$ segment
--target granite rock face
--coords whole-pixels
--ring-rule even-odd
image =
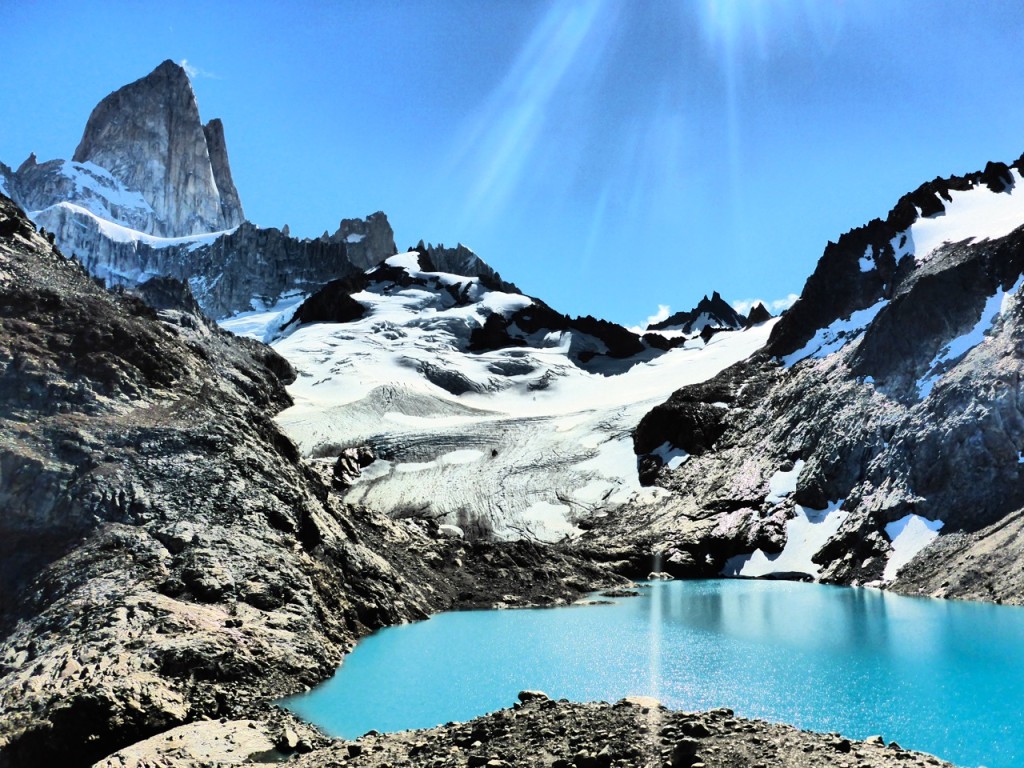
[[[1003,222],[995,230],[985,210],[1013,211],[1024,223],[1024,206],[1014,209],[1021,181],[1019,162],[1012,167],[994,165],[982,173],[931,182],[901,201],[885,221],[877,220],[830,243],[797,304],[775,326],[766,349],[707,382],[681,389],[642,419],[633,437],[643,479],[669,491],[657,508],[635,506],[591,535],[614,557],[625,557],[637,572],[658,560],[676,576],[715,576],[758,548],[772,558],[789,544],[789,524],[825,517],[836,529],[803,555],[803,576],[845,584],[879,583],[904,592],[1024,603],[1023,550],[1014,535],[1024,515],[1024,388],[1024,230]],[[926,524],[939,533],[932,543],[902,556],[895,541],[903,527]],[[689,455],[673,470],[663,460],[665,444]],[[939,226],[954,235],[947,243],[928,234]],[[620,547],[627,540],[637,542],[627,557]],[[959,195],[972,195],[961,208]]]
[[[222,125],[218,120],[203,126],[189,78],[182,67],[169,60],[159,65],[152,73],[110,94],[99,103],[90,116],[82,138],[73,156],[73,162],[94,164],[107,170],[127,188],[140,192],[153,209],[156,218],[150,234],[171,237],[226,230],[238,225],[245,219],[230,173]]]
[[[210,159],[214,182],[220,197],[221,219],[229,227],[245,219],[240,198],[232,177],[228,156],[222,121],[217,117],[202,126]]]
[[[354,244],[343,241],[332,242],[321,239],[301,239],[288,236],[276,228],[262,228],[248,222],[205,246],[180,248],[181,266],[167,273],[188,281],[207,315],[217,318],[264,305],[271,306],[287,293],[311,294],[332,280],[355,275],[362,271],[361,263],[378,264],[396,253],[390,225],[384,213],[378,212],[364,220],[361,227],[368,233],[365,241]],[[359,264],[352,261],[353,254]]]

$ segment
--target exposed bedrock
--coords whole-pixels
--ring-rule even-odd
[[[155,219],[151,234],[171,237],[224,230],[240,224],[244,218],[240,201],[231,177],[221,121],[202,124],[190,81],[183,67],[166,60],[147,76],[116,91],[102,100],[92,112],[73,158],[75,162],[91,162],[107,170],[129,189],[139,191],[154,210]]]
[[[0,181],[12,198],[52,235],[62,252],[78,257],[88,271],[108,284],[134,287],[155,275],[170,276],[189,283],[202,309],[213,318],[272,305],[289,292],[310,294],[331,280],[357,274],[396,253],[393,231],[384,213],[376,212],[364,219],[343,219],[336,234],[314,239],[290,237],[289,232],[245,222],[239,193],[232,178],[223,125],[217,118],[202,124],[195,95],[184,68],[167,60],[148,75],[108,95],[92,111],[73,159],[39,162],[33,154],[15,171],[0,164]]]

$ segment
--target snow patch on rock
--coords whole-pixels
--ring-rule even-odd
[[[667,441],[652,451],[652,455],[659,457],[668,469],[675,470],[684,463],[690,456],[686,451],[673,445]]]
[[[838,351],[861,334],[887,304],[888,300],[883,299],[870,307],[853,312],[849,317],[838,319],[825,328],[818,330],[814,337],[801,349],[782,358],[782,363],[787,368],[808,357],[819,359]]]
[[[883,573],[883,579],[889,581],[895,579],[900,569],[910,562],[914,557],[937,537],[944,523],[938,520],[931,520],[915,514],[909,514],[885,526],[885,531],[891,542],[892,550]]]
[[[246,336],[267,343],[279,335],[282,326],[288,322],[308,295],[298,291],[289,291],[281,296],[279,300],[270,306],[257,297],[252,298],[252,311],[242,312],[217,321],[221,327],[240,336]],[[203,286],[193,286],[198,288]]]
[[[959,359],[983,342],[1000,315],[1008,309],[1012,300],[1024,285],[1024,276],[1021,276],[1010,290],[997,292],[988,298],[978,321],[969,331],[954,339],[941,349],[929,365],[928,372],[917,382],[918,396],[922,400],[928,397],[937,381],[948,369],[948,364]]]
[[[950,190],[951,203],[944,201],[945,212],[933,216],[919,217],[908,231],[908,236],[916,262],[922,263],[930,259],[936,250],[945,244],[966,241],[994,240],[1005,236],[1024,224],[1024,190],[1020,170],[1010,169],[1013,183],[1009,190],[995,193],[981,183],[966,191]]]
[[[722,572],[723,576],[757,577],[786,573],[803,573],[817,579],[820,567],[812,562],[812,558],[838,530],[849,513],[840,510],[841,500],[831,504],[824,510],[813,510],[799,505],[795,506],[795,516],[786,523],[787,538],[782,553],[766,554],[759,548],[750,554],[737,555],[727,560]]]
[[[800,459],[794,462],[793,468],[787,472],[780,470],[776,471],[769,480],[769,493],[766,499],[767,503],[776,504],[782,502],[785,498],[795,493],[798,477],[805,464],[804,460]]]
[[[860,272],[870,272],[875,268],[874,253],[874,249],[872,245],[868,245],[864,255],[860,258],[859,262]]]

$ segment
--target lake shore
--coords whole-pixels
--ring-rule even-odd
[[[820,734],[778,724],[735,717],[729,708],[691,714],[666,709],[651,698],[631,697],[612,704],[556,701],[539,692],[522,692],[518,704],[466,722],[391,734],[370,733],[358,739],[311,743],[290,726],[249,721],[216,721],[187,725],[135,745],[98,764],[104,768],[168,768],[190,764],[231,764],[287,761],[298,768],[350,767],[377,768],[394,765],[506,768],[513,766],[551,766],[555,768],[603,768],[632,766],[704,768],[732,768],[736,766],[790,768],[846,767],[851,768],[942,768],[953,765],[924,753],[908,751],[878,735],[859,742],[834,734]]]

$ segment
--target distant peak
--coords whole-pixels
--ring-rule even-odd
[[[723,300],[719,292],[713,291],[710,298],[705,293],[694,309],[675,313],[663,321],[649,325],[647,330],[680,330],[686,333],[694,333],[702,331],[705,327],[728,328],[743,328],[747,318],[735,311],[733,307]]]
[[[24,162],[19,167],[17,171],[18,173],[22,173],[28,169],[32,168],[38,164],[37,157],[35,153],[31,152]]]
[[[152,208],[155,216],[150,233],[162,236],[180,236],[221,230],[236,226],[245,218],[231,175],[222,123],[215,118],[203,126],[188,74],[182,66],[167,59],[147,75],[109,94],[94,108],[72,159],[77,162],[91,162],[106,170],[127,188],[139,192]]]

